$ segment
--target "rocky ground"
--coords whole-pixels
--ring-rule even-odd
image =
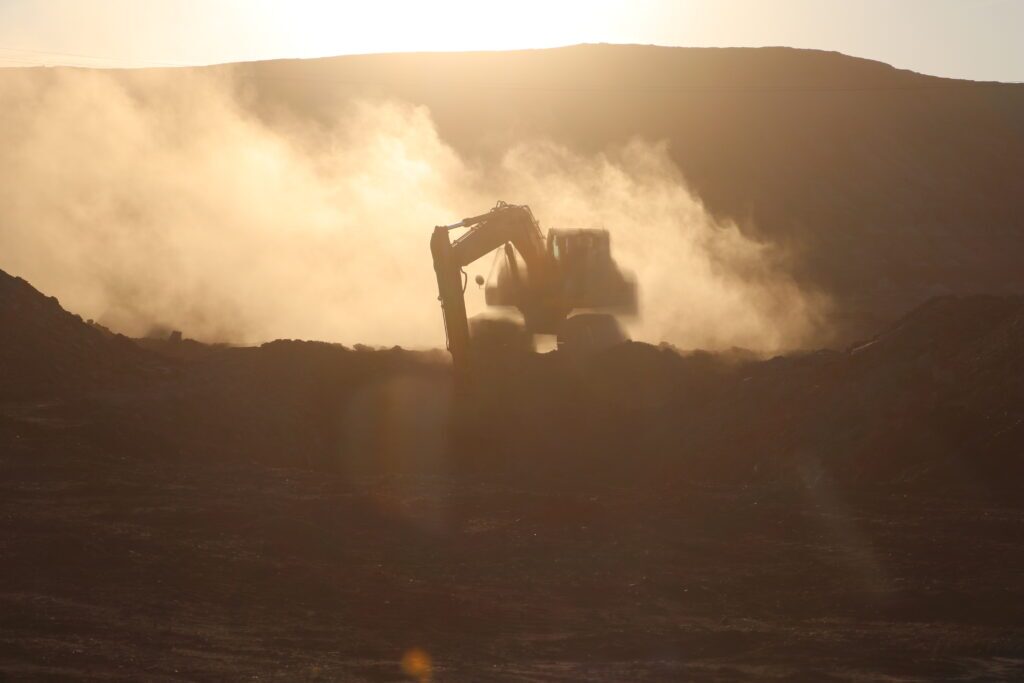
[[[70,314],[23,282],[0,273],[0,673],[13,679],[554,680],[1012,680],[1024,676],[1024,513],[1019,498],[1024,423],[1024,300],[1011,297],[938,298],[881,335],[851,349],[758,360],[740,352],[712,355],[628,343],[586,361],[549,354],[515,355],[482,363],[480,385],[473,393],[454,392],[444,355],[284,341],[247,349],[119,337]]]

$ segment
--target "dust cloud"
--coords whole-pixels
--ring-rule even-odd
[[[437,347],[445,342],[427,241],[433,225],[486,211],[497,199],[530,204],[544,228],[605,227],[612,231],[613,251],[640,281],[641,317],[628,324],[634,338],[692,348],[742,347],[767,352],[813,343],[820,330],[825,301],[797,286],[788,274],[783,253],[745,237],[734,224],[715,221],[687,187],[662,143],[638,140],[601,154],[583,155],[546,140],[515,145],[493,162],[464,158],[440,138],[427,109],[393,101],[352,101],[339,108],[331,125],[316,125],[296,117],[269,124],[252,112],[243,81],[190,71],[109,73],[62,69],[3,72],[0,86],[0,267],[59,297],[66,308],[129,335],[143,335],[153,329],[179,329],[200,340],[254,343],[276,338],[302,338],[386,346]],[[471,313],[483,311],[483,294],[471,284],[466,296]],[[487,275],[490,259],[483,259],[468,271]]]

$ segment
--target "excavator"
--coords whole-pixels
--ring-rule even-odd
[[[549,230],[545,235],[529,207],[499,201],[490,211],[447,225],[435,226],[430,243],[449,350],[457,376],[469,377],[473,361],[471,329],[467,315],[464,295],[468,280],[464,267],[492,252],[505,257],[495,284],[487,284],[484,301],[490,306],[512,307],[520,310],[526,333],[557,335],[559,349],[579,348],[623,340],[621,329],[612,315],[595,313],[595,309],[610,309],[625,315],[636,314],[637,290],[635,280],[617,266],[611,255],[609,233],[601,229]],[[452,242],[451,232],[461,228],[469,229]],[[582,309],[589,312],[570,317],[573,312]],[[483,285],[485,280],[478,274],[476,284]]]

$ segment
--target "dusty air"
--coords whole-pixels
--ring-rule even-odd
[[[832,2],[717,0],[324,3],[303,1],[4,0],[0,19],[0,680],[315,681],[1024,681],[1024,192],[1024,3],[927,0]]]

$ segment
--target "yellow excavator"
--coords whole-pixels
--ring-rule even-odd
[[[503,250],[505,258],[495,284],[488,284],[484,293],[487,305],[518,308],[527,333],[557,335],[559,349],[580,349],[606,345],[626,339],[613,315],[594,312],[602,309],[625,315],[635,315],[637,307],[637,288],[633,278],[619,268],[611,256],[609,232],[599,229],[551,230],[545,235],[528,206],[499,202],[489,212],[434,228],[430,242],[449,350],[457,376],[469,376],[472,364],[471,333],[466,311],[464,295],[468,280],[464,267],[496,250]],[[466,232],[452,242],[451,231],[467,227]],[[477,275],[477,284],[484,284],[483,278]],[[587,311],[571,317],[573,311]]]

